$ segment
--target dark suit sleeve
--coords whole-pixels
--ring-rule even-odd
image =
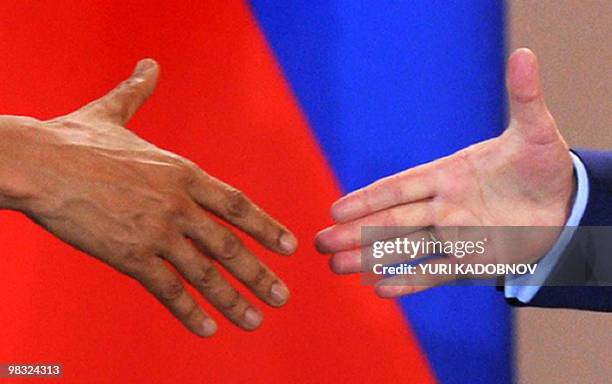
[[[604,152],[585,150],[577,150],[573,152],[581,159],[587,171],[589,182],[589,197],[586,210],[571,242],[544,284],[533,299],[526,305],[515,299],[507,300],[513,305],[580,309],[612,312],[612,152]]]

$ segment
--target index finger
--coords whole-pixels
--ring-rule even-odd
[[[379,180],[363,188],[348,194],[334,203],[332,207],[332,216],[339,223],[344,223],[397,205],[404,204],[428,198],[434,194],[434,181],[430,171],[433,164],[426,164]]]
[[[263,245],[276,252],[284,254],[291,254],[297,249],[297,239],[289,230],[256,205],[239,190],[213,177],[207,175],[202,172],[191,185],[189,193],[196,202],[219,217],[247,233]]]

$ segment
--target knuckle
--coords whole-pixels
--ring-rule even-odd
[[[120,89],[122,93],[129,97],[138,97],[142,95],[142,86],[145,82],[144,78],[135,77],[131,77],[122,82]]]
[[[235,218],[240,218],[245,217],[247,213],[250,205],[249,201],[246,197],[242,191],[232,188],[227,191],[227,204],[226,208],[229,216]]]
[[[225,310],[223,311],[228,311],[236,308],[241,301],[241,297],[240,293],[236,290],[235,289],[231,289],[228,297],[220,300],[218,305],[220,309]]]
[[[183,311],[182,317],[187,318],[191,318],[195,316],[199,312],[199,308],[198,304],[194,301],[191,301],[185,308]]]
[[[268,271],[263,266],[259,266],[256,271],[256,272],[250,280],[249,283],[251,286],[256,287],[260,286],[266,279],[268,276]]]
[[[166,282],[160,289],[159,293],[161,298],[166,302],[171,302],[176,300],[181,297],[184,291],[184,287],[180,281],[174,280],[175,281]]]
[[[203,290],[209,290],[213,287],[216,280],[218,276],[218,272],[212,264],[207,264],[201,268],[199,272],[197,272],[193,278],[194,284],[198,289]]]
[[[168,214],[161,213],[161,216],[157,215],[149,219],[145,224],[140,227],[141,235],[149,246],[147,247],[151,250],[148,252],[154,254],[159,251],[166,251],[174,246],[180,239],[179,235],[180,235],[174,223],[173,217]]]
[[[170,195],[163,199],[162,208],[163,213],[166,218],[171,218],[182,215],[185,211],[187,206],[187,200],[177,195]]]
[[[106,108],[105,113],[114,118],[118,119],[122,121],[126,120],[129,115],[129,107],[123,102],[117,99],[111,99],[105,104]]]
[[[131,110],[131,105],[125,100],[134,100],[141,101],[145,96],[143,95],[142,84],[144,83],[144,79],[132,77],[123,81],[117,88],[113,96],[116,96],[108,99],[105,105],[108,113],[114,117],[121,120],[125,120],[129,117]]]
[[[372,201],[371,192],[370,188],[364,188],[361,192],[361,200],[365,208],[369,211],[373,209],[372,205]]]
[[[194,184],[199,172],[199,168],[191,161],[173,153],[168,152],[168,157],[167,161],[174,165],[174,176],[178,185],[183,186],[190,186]]]
[[[143,265],[147,262],[150,256],[145,247],[141,245],[135,244],[124,245],[122,250],[119,252],[122,258],[125,268],[130,271],[135,271],[140,270]]]
[[[238,237],[229,231],[225,231],[221,239],[221,253],[220,257],[226,260],[230,260],[236,258],[240,253],[242,246],[241,242]]]

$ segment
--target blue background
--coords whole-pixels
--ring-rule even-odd
[[[251,6],[324,151],[329,163],[346,193],[380,178],[451,153],[471,144],[497,135],[503,130],[505,117],[504,84],[504,3],[500,1],[477,0],[456,2],[440,1],[296,1],[286,2],[253,0]],[[501,294],[490,287],[464,287],[454,286],[435,289],[400,300],[404,314],[416,333],[441,383],[512,383],[512,365],[511,312]]]

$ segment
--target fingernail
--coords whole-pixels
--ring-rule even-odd
[[[271,288],[270,292],[273,300],[275,304],[280,305],[284,304],[287,300],[289,296],[289,292],[287,288],[284,284],[278,283],[274,283]]]
[[[217,325],[212,319],[208,318],[207,318],[202,322],[200,332],[201,336],[205,337],[209,337],[216,333],[217,329]]]
[[[262,316],[259,312],[252,308],[248,308],[245,312],[244,317],[245,325],[248,329],[253,330],[255,329],[261,324],[262,320]]]
[[[154,61],[150,59],[144,59],[140,61],[139,61],[134,71],[134,74],[138,75],[143,73],[154,66]]]
[[[294,236],[288,233],[285,233],[281,235],[280,240],[280,245],[282,250],[287,253],[293,253],[295,250],[297,246],[297,241]]]
[[[327,248],[326,239],[327,233],[331,232],[332,228],[327,228],[325,229],[320,231],[315,237],[315,245],[319,253],[327,253],[328,249]]]
[[[330,232],[332,229],[332,227],[328,227],[318,232],[315,237],[316,237],[317,241],[318,240],[322,238],[325,238],[326,234]]]

